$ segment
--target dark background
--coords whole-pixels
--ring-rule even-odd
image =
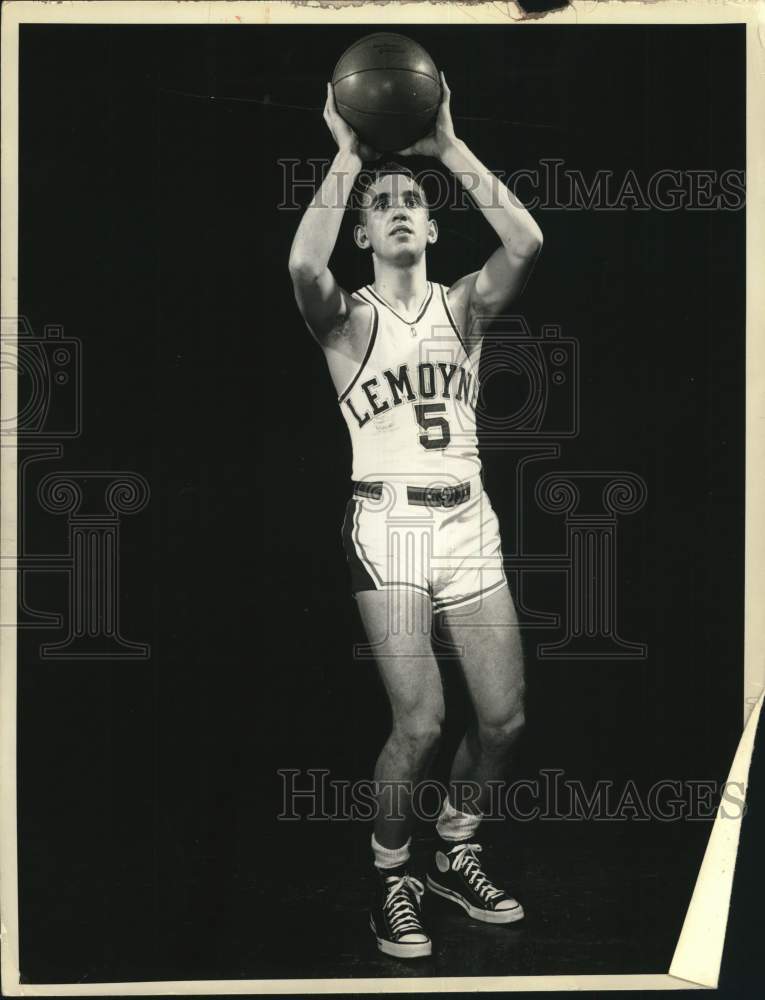
[[[31,476],[70,469],[134,470],[151,484],[150,506],[122,524],[122,627],[125,638],[151,643],[149,661],[49,662],[38,649],[62,634],[22,629],[19,641],[19,840],[21,966],[28,982],[283,976],[628,972],[667,971],[709,831],[708,823],[533,823],[514,826],[507,855],[529,917],[520,930],[442,922],[433,963],[413,969],[377,956],[365,925],[369,829],[357,823],[280,823],[280,768],[328,768],[336,779],[368,778],[388,725],[384,696],[369,662],[354,662],[351,647],[361,636],[338,533],[348,492],[350,448],[325,367],[295,308],[285,263],[299,214],[277,210],[283,179],[277,158],[331,157],[332,144],[320,115],[326,79],[358,28],[24,26],[20,34],[20,309],[37,331],[54,322],[83,343],[84,434]],[[742,719],[745,214],[738,212],[537,211],[545,249],[519,306],[532,330],[553,322],[581,344],[581,432],[539,473],[561,469],[630,470],[648,483],[646,508],[620,520],[619,633],[649,646],[646,661],[548,661],[535,656],[537,643],[561,638],[554,630],[527,635],[530,720],[518,776],[556,767],[582,781],[724,780],[737,743]],[[632,169],[645,182],[656,169],[744,169],[744,27],[436,28],[406,28],[447,72],[457,131],[491,169],[513,170],[556,157],[585,174]],[[438,215],[442,234],[428,264],[431,277],[446,284],[479,266],[495,245],[491,230],[476,212]],[[505,454],[485,452],[486,482],[512,554],[513,483]],[[65,525],[30,502],[26,513],[30,551],[64,551]],[[536,551],[561,552],[563,523],[529,513],[528,536]],[[333,267],[349,288],[371,278],[343,232]],[[60,576],[36,574],[28,598],[40,610],[63,610]],[[458,679],[447,665],[448,733],[439,776],[458,737],[462,713]],[[559,574],[537,583],[536,604],[555,612],[564,600]]]

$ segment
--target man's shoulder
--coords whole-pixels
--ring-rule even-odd
[[[370,293],[368,286],[364,286],[349,293],[348,300],[350,309],[355,311],[375,308],[373,297]]]
[[[471,286],[475,279],[477,272],[460,277],[452,283],[441,283],[434,281],[430,282],[436,292],[440,291],[451,300],[460,298],[469,292]]]

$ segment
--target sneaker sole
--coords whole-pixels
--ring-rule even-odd
[[[515,922],[523,919],[525,915],[523,909],[519,904],[512,909],[501,911],[488,911],[473,906],[457,893],[436,883],[429,874],[426,880],[427,886],[430,890],[445,899],[457,904],[472,918],[479,921],[496,924],[505,924]]]
[[[374,934],[377,942],[377,947],[381,952],[390,956],[404,959],[430,956],[432,953],[432,942],[428,940],[424,942],[405,944],[407,943],[400,944],[379,938],[376,933],[376,928],[371,918],[370,920],[370,927]]]

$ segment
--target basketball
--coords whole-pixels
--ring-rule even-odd
[[[347,49],[340,58],[333,72],[332,82],[337,109],[341,116],[356,132],[361,140],[380,152],[390,152],[406,148],[427,133],[433,124],[441,97],[441,86],[438,71],[432,59],[422,46],[407,37],[392,33],[376,33],[364,37]]]

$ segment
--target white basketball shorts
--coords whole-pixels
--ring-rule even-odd
[[[360,591],[412,588],[430,596],[435,613],[461,608],[488,596],[506,584],[498,520],[479,477],[453,485],[431,484],[420,487],[411,484],[373,481],[355,482],[353,495],[347,505],[342,531],[343,543],[351,574],[352,591],[356,596]]]

